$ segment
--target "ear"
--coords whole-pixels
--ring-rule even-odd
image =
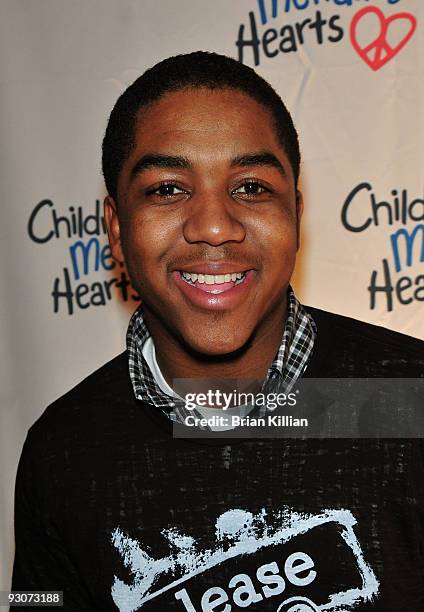
[[[302,193],[298,190],[296,192],[296,210],[297,228],[296,226],[297,234],[297,250],[299,250],[300,246],[300,225],[301,219],[303,212],[304,206],[303,201],[303,197]]]
[[[111,196],[107,196],[104,201],[104,215],[108,236],[113,258],[121,264],[124,264],[124,258],[121,241],[120,232],[120,224],[117,210],[117,206],[114,200]]]

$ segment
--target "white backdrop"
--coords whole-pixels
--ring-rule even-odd
[[[199,49],[222,52],[253,66],[283,95],[299,130],[303,155],[302,187],[306,205],[303,230],[303,245],[294,285],[300,297],[306,303],[424,338],[422,303],[424,299],[424,226],[423,222],[424,134],[423,36],[424,4],[421,0],[86,0],[0,0],[1,156],[0,160],[2,301],[0,444],[1,479],[0,484],[0,588],[8,589],[13,555],[13,489],[17,463],[27,429],[48,404],[122,349],[129,315],[136,307],[123,270],[112,267],[101,221],[101,205],[105,193],[100,170],[100,146],[109,113],[120,92],[147,68],[167,56]],[[90,249],[84,271],[82,247]]]

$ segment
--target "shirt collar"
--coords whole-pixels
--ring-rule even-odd
[[[268,371],[264,386],[272,381],[285,386],[286,390],[290,390],[297,380],[304,373],[311,356],[317,332],[315,323],[312,317],[298,301],[291,287],[288,288],[288,305],[286,322],[281,343],[274,360]],[[175,399],[165,393],[159,388],[149,367],[142,353],[144,344],[150,336],[149,332],[143,318],[142,304],[131,317],[126,337],[129,362],[129,373],[136,398],[152,404],[163,411],[173,420],[181,417],[184,410]]]

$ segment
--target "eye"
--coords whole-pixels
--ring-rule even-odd
[[[155,187],[151,188],[146,191],[146,195],[155,195],[165,199],[167,198],[171,198],[178,195],[187,193],[187,191],[177,185],[173,183],[163,183]]]
[[[243,183],[238,187],[232,191],[232,193],[246,198],[252,197],[266,193],[269,193],[269,190],[257,181],[253,180],[248,180]]]

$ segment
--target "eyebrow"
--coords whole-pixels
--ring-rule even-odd
[[[277,168],[284,177],[288,177],[284,167],[277,157],[273,153],[266,151],[244,154],[237,157],[232,160],[231,165],[233,167],[256,166],[268,166]]]
[[[189,159],[183,156],[176,156],[152,153],[143,156],[137,161],[131,171],[130,179],[131,181],[139,174],[145,170],[153,168],[177,168],[188,169],[192,168],[192,164],[190,163]],[[261,151],[259,152],[247,153],[236,157],[231,160],[231,167],[266,166],[277,168],[284,177],[288,177],[283,165],[274,154],[268,151]]]
[[[192,167],[188,159],[182,156],[175,156],[159,154],[146,154],[138,160],[132,169],[130,179],[132,180],[137,175],[145,170],[152,168],[182,168],[186,169]]]

